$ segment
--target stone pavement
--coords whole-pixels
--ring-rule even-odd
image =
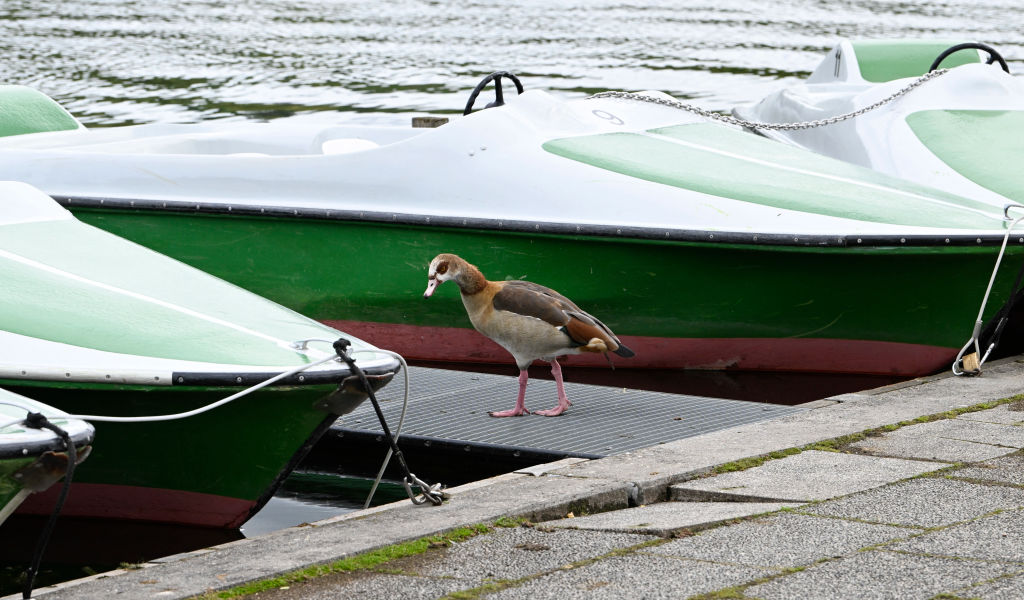
[[[716,597],[777,599],[796,598],[1024,598],[1024,465],[1023,440],[1024,401],[944,420],[912,425],[849,445],[849,449],[873,455],[810,450],[769,461],[760,466],[673,485],[669,502],[501,529],[420,556],[389,562],[377,572],[336,575],[253,596],[273,599],[439,597],[469,589],[493,599],[566,598],[685,598],[718,592]],[[949,441],[985,446],[985,461],[961,460],[944,449]],[[944,460],[919,460],[916,455],[933,451],[943,454]],[[907,436],[919,442],[906,452],[898,452]],[[979,451],[968,447],[963,454],[973,456]]]
[[[529,520],[368,568],[318,577],[250,595],[260,599],[375,598],[666,598],[923,598],[1024,598],[1024,400],[1004,400],[1024,391],[1024,361],[1008,360],[989,365],[979,378],[934,377],[864,393],[839,396],[799,414],[593,461],[570,460],[457,488],[442,507],[414,507],[406,501],[168,559],[134,571],[102,575],[36,591],[40,598],[187,598],[465,526],[510,517]]]

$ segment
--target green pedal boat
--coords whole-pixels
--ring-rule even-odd
[[[66,418],[62,412],[40,402],[0,389],[0,525],[31,494],[47,490],[67,473],[69,466],[69,455],[63,439],[50,429],[30,426],[25,422],[31,413],[42,415],[51,423],[66,433],[77,452],[77,465],[89,455],[94,434],[94,427],[83,420]]]
[[[138,417],[184,413],[215,402],[286,371],[313,366],[209,411],[179,419],[136,422],[93,422],[101,442],[77,471],[62,517],[121,519],[235,529],[259,509],[330,424],[366,398],[366,390],[345,364],[334,359],[333,341],[347,336],[353,344],[351,353],[375,387],[387,383],[400,366],[396,359],[361,341],[181,263],[83,223],[44,194],[25,184],[4,181],[0,186],[0,322],[0,386],[73,415]],[[49,514],[56,489],[26,498],[18,513]]]
[[[949,367],[972,330],[1007,225],[1002,207],[794,148],[680,109],[661,92],[569,100],[535,89],[507,98],[507,104],[457,117],[436,128],[220,122],[84,128],[48,98],[13,87],[31,111],[12,101],[0,147],[0,177],[29,181],[54,197],[82,220],[183,261],[319,320],[420,360],[509,364],[506,352],[472,330],[456,290],[442,290],[428,303],[421,296],[427,265],[437,253],[452,252],[475,264],[492,279],[522,278],[557,289],[605,322],[637,356],[619,363],[624,368],[720,369],[921,375]],[[1008,298],[1015,268],[1006,268],[995,280],[986,319]],[[1006,264],[1020,261],[1024,235],[1011,237]],[[578,355],[566,365],[605,366],[604,357]]]

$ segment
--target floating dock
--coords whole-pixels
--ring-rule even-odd
[[[560,417],[529,416],[510,418],[490,418],[487,412],[512,408],[518,388],[517,377],[419,367],[409,368],[410,398],[399,444],[414,473],[428,480],[442,480],[451,485],[567,457],[598,458],[804,411],[801,407],[574,383],[565,383],[566,393],[574,405]],[[358,476],[375,476],[388,446],[371,403],[367,401],[354,412],[339,419],[299,468]],[[403,403],[403,383],[400,375],[379,394],[382,409],[392,432],[398,427]],[[530,409],[547,409],[558,403],[554,381],[531,378],[527,389],[526,406]]]

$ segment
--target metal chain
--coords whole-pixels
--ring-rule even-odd
[[[611,91],[601,92],[588,97],[587,99],[614,98],[643,101],[691,112],[704,117],[725,123],[753,129],[782,130],[797,130],[814,128],[833,124],[856,117],[892,102],[928,81],[946,73],[950,69],[939,69],[927,73],[891,95],[875,103],[852,112],[814,121],[787,123],[770,123],[750,121],[711,111],[675,100],[649,96],[637,93]]]

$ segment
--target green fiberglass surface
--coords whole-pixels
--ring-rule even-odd
[[[244,290],[75,220],[64,220],[0,226],[0,307],[0,328],[14,333],[103,351],[175,359],[245,365],[291,365],[304,363],[305,357],[285,347],[289,341],[310,338],[334,338],[334,331]]]
[[[913,113],[907,116],[907,123],[918,138],[934,155],[962,176],[1011,200],[1018,202],[1024,201],[1024,179],[1015,161],[1018,157],[1024,157],[1024,137],[1020,136],[1024,128],[1024,111],[982,110],[928,110]]]
[[[0,137],[31,133],[68,130],[80,128],[78,121],[54,101],[42,93],[27,87],[15,85],[1,85],[0,90]]]
[[[917,77],[926,73],[935,59],[944,51],[963,41],[949,40],[945,41],[927,40],[866,40],[852,43],[862,78],[869,82],[878,83],[909,77]],[[952,53],[940,64],[940,68],[952,68],[960,65],[981,62],[977,50],[967,49]]]
[[[849,164],[714,124],[701,123],[655,129],[645,133],[615,133],[557,139],[544,144],[545,150],[561,156],[629,176],[730,199],[826,216],[889,224],[957,229],[980,229],[1003,230],[1001,215],[996,208]]]
[[[237,401],[187,419],[147,423],[95,423],[97,440],[88,459],[75,470],[75,482],[109,484],[183,490],[251,500],[257,500],[279,475],[283,467],[300,450],[317,428],[336,418],[314,406],[336,388],[331,385],[308,385],[304,386],[265,388]],[[211,403],[226,396],[222,388],[165,387],[142,390],[137,386],[73,387],[63,387],[58,384],[36,387],[8,380],[0,381],[5,387],[63,410],[92,414],[125,415],[148,415],[191,410]]]
[[[765,338],[798,337],[901,341],[952,347],[961,345],[969,334],[997,249],[992,247],[816,248],[691,243],[397,225],[326,220],[197,215],[76,208],[78,217],[192,264],[320,320],[340,319],[446,327],[471,327],[456,288],[443,286],[430,300],[423,300],[427,265],[439,252],[454,252],[475,263],[491,280],[522,279],[556,287],[620,334],[674,338]],[[1014,274],[1004,268],[989,305],[997,308]],[[340,265],[316,256],[363,256]],[[960,273],[957,285],[949,285],[948,273]],[[224,239],[251,240],[245,244],[223,244]],[[1020,248],[1011,247],[1012,256],[1020,256]]]

